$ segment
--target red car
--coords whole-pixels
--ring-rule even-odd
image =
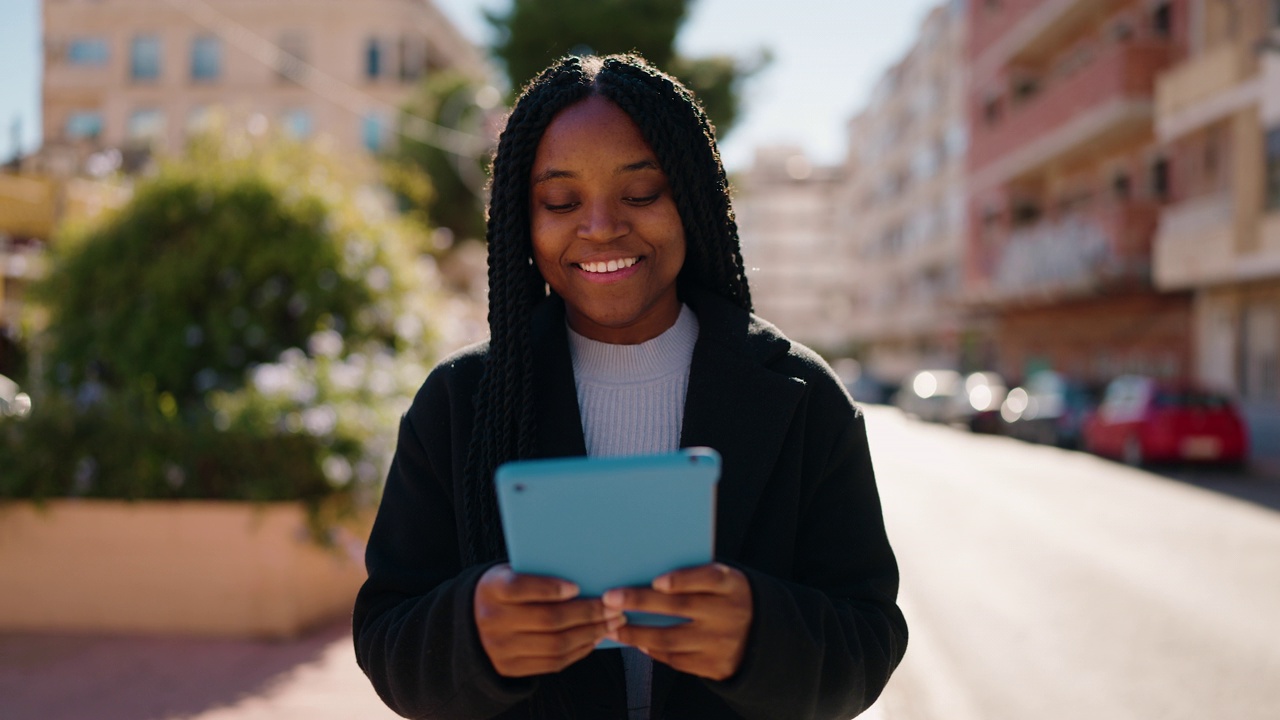
[[[1135,466],[1150,462],[1199,462],[1243,465],[1248,455],[1248,436],[1245,422],[1235,403],[1225,395],[1189,384],[1130,375],[1117,378],[1108,385],[1103,402],[1085,424],[1083,436],[1085,450],[1096,454],[1118,459]]]

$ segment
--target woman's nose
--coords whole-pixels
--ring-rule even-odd
[[[613,203],[605,202],[595,202],[587,206],[578,229],[579,237],[598,242],[606,242],[611,241],[626,234],[628,227],[626,222],[619,210]]]

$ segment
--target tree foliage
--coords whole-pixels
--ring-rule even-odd
[[[354,201],[360,190],[340,184],[338,170],[299,148],[264,142],[250,150],[221,144],[210,136],[194,144],[186,161],[167,165],[156,177],[141,182],[131,202],[104,222],[61,239],[50,276],[35,291],[49,311],[47,362],[59,384],[71,387],[91,380],[117,390],[145,383],[174,398],[180,408],[199,403],[207,391],[241,386],[247,368],[274,360],[289,347],[306,347],[312,334],[332,328],[350,343],[371,340],[395,343],[394,322],[409,282],[405,271],[412,266],[407,242],[385,223],[370,222]]]
[[[487,18],[499,35],[492,50],[504,64],[513,88],[520,88],[555,59],[569,53],[607,54],[636,51],[656,66],[677,76],[696,93],[722,138],[729,132],[740,114],[740,92],[742,83],[767,65],[770,56],[763,50],[757,58],[742,60],[727,56],[688,58],[679,55],[674,47],[677,34],[689,11],[689,0],[514,0],[506,13],[488,13]]]
[[[484,195],[489,149],[485,142],[490,122],[500,99],[498,91],[458,72],[444,71],[431,76],[418,87],[402,109],[397,145],[383,167],[386,183],[398,194],[402,210],[425,226],[448,229],[455,239],[483,238],[485,230]],[[441,134],[456,131],[459,135],[444,139]]]

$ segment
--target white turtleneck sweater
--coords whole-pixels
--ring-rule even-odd
[[[588,456],[620,456],[674,451],[678,449],[691,359],[699,328],[696,315],[684,305],[674,325],[657,337],[636,345],[615,345],[591,340],[569,329],[569,339],[575,382]],[[648,720],[651,694],[652,660],[635,648],[622,648],[626,677],[629,720]]]

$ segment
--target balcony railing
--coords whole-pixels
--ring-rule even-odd
[[[1150,203],[1127,203],[1090,211],[1079,212],[1013,231],[989,253],[966,294],[973,301],[985,303],[1034,303],[1068,298],[1100,295],[1117,288],[1145,287],[1149,284],[1151,239],[1156,225],[1158,208]]]
[[[1162,41],[1138,41],[1110,46],[1098,53],[1087,64],[1064,78],[1049,81],[1036,95],[1008,109],[1002,120],[990,123],[974,118],[969,166],[976,171],[993,165],[1001,168],[997,182],[1089,143],[1122,124],[1149,123],[1153,114],[1151,106],[1156,75],[1168,64],[1173,55],[1173,45]],[[1120,112],[1107,112],[1118,104]]]

